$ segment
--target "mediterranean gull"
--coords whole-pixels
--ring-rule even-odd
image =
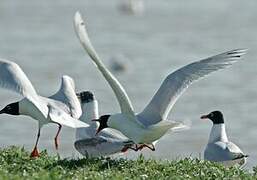
[[[22,100],[9,104],[4,108],[0,112],[0,114],[6,113],[12,115],[24,115],[29,116],[38,121],[38,131],[36,143],[30,157],[38,157],[39,153],[37,149],[38,142],[40,135],[40,130],[43,125],[49,123],[56,123],[59,127],[57,133],[55,137],[55,146],[58,150],[58,143],[57,139],[61,129],[63,125],[74,128],[83,127],[89,127],[86,123],[76,120],[81,116],[82,112],[80,104],[75,92],[75,86],[74,82],[72,78],[66,75],[62,77],[62,81],[61,86],[58,92],[49,98],[38,95],[32,84],[20,67],[16,63],[6,60],[0,60],[0,87],[10,90],[14,91],[24,97]]]
[[[96,122],[93,122],[90,120],[99,118],[98,103],[94,96],[92,92],[88,91],[82,92],[77,94],[80,100],[82,109],[82,114],[80,120],[86,123],[90,124],[90,126],[85,128],[76,128],[76,140],[74,144],[75,148],[81,154],[88,157],[95,157],[112,155],[112,154],[124,152],[134,145],[133,141],[130,140],[119,132],[109,128],[102,131],[96,136],[96,131],[98,127]]]
[[[226,132],[223,114],[219,111],[214,111],[206,115],[201,116],[201,119],[210,119],[213,123],[208,142],[204,152],[204,159],[207,160],[216,162],[220,162],[227,166],[231,166],[237,164],[241,166],[245,164],[246,163],[246,159],[249,155],[244,154],[240,148],[232,142],[229,141]]]

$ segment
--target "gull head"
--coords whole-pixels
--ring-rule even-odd
[[[19,103],[18,102],[14,102],[14,103],[9,104],[3,108],[0,112],[0,114],[5,114],[3,113],[7,114],[14,115],[19,115]]]
[[[99,126],[97,130],[96,131],[96,135],[102,130],[108,127],[107,122],[110,116],[111,115],[104,115],[102,116],[98,119],[94,119],[91,121],[99,122]]]
[[[79,100],[80,98],[81,103],[88,103],[93,101],[94,99],[95,101],[95,98],[92,92],[88,91],[83,91],[81,92],[76,94],[78,98]]]
[[[224,123],[224,119],[223,114],[219,111],[214,111],[212,112],[207,115],[205,115],[201,116],[201,119],[210,119],[213,123],[214,124],[222,124]]]

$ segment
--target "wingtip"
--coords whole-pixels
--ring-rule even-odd
[[[80,25],[84,25],[84,22],[81,15],[79,11],[76,11],[74,17],[74,24],[76,27]]]
[[[241,55],[239,56],[246,54],[249,49],[245,48],[238,48],[240,49],[235,49],[227,52],[228,55]]]
[[[74,19],[81,19],[81,13],[78,11],[76,11],[74,17]]]

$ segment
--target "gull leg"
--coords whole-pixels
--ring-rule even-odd
[[[121,151],[122,153],[123,151],[123,153],[128,151],[129,147],[123,147]]]
[[[155,146],[152,144],[148,144],[150,145],[145,144],[146,147],[153,151],[155,151]]]
[[[153,151],[155,151],[155,146],[153,144],[147,145],[148,144],[143,144],[137,149],[141,151],[144,147],[146,147]]]
[[[62,125],[58,123],[55,124],[58,124],[59,128],[58,126],[58,130],[57,133],[54,139],[55,143],[55,147],[57,151],[58,149],[58,137],[62,127]]]
[[[139,145],[135,144],[135,148],[133,147],[128,146],[130,147],[124,147],[121,151],[121,152],[125,152],[129,149],[133,150],[134,151],[138,151],[138,146]]]
[[[40,127],[38,131],[36,143],[32,152],[31,153],[30,157],[36,158],[34,157],[39,157],[39,153],[37,147],[40,135]]]

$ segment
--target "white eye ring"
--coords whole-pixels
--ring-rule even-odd
[[[213,113],[210,113],[210,117],[213,117],[214,116]]]

